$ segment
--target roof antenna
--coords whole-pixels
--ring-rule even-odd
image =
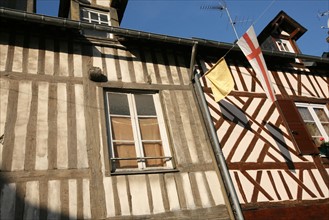
[[[329,16],[329,11],[325,11],[327,12],[325,12],[320,13],[319,11],[318,16],[319,18],[325,16]],[[329,29],[329,19],[328,17],[327,26],[328,27],[322,26],[320,27],[323,29]]]
[[[225,0],[219,0],[219,4],[217,5],[211,5],[213,6],[205,5],[201,6],[201,9],[207,9],[214,10],[225,11],[229,19],[229,23],[230,23],[235,34],[237,41],[239,38],[237,32],[235,28],[235,25],[238,23],[249,21],[251,21],[250,19],[246,20],[237,20],[237,18],[233,21],[230,14],[226,4]]]

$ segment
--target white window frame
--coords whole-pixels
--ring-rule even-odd
[[[111,173],[122,172],[127,172],[131,171],[133,172],[161,170],[173,170],[173,160],[171,152],[169,145],[168,137],[160,101],[159,94],[157,93],[123,92],[110,91],[106,91],[105,96],[107,111],[108,129],[109,145],[109,154],[111,166]],[[134,141],[137,160],[138,168],[115,168],[115,161],[116,159],[114,153],[114,142],[112,136],[111,116],[123,116],[121,115],[115,115],[110,113],[109,99],[108,94],[110,93],[123,94],[127,94],[129,108],[130,112],[130,116],[132,121],[132,125]],[[146,162],[143,151],[143,144],[139,127],[136,105],[134,94],[138,94],[149,95],[153,97],[154,105],[155,106],[156,116],[148,116],[146,115],[141,117],[157,117],[159,128],[161,140],[159,142],[161,141],[164,155],[165,163],[165,167],[147,167]],[[123,142],[119,140],[115,141]]]
[[[93,23],[106,25],[110,26],[110,17],[108,12],[102,12],[97,10],[86,8],[81,8],[82,13],[81,14],[81,19],[82,21],[86,21],[90,23]],[[98,19],[96,20],[91,18],[91,13],[93,13],[97,15]],[[107,21],[106,22],[101,20],[101,15],[103,15],[107,17]],[[87,12],[88,16],[87,18],[83,17],[83,12]]]
[[[322,137],[326,140],[324,141],[329,141],[329,134],[327,134],[319,119],[314,110],[315,108],[319,108],[324,110],[324,111],[327,115],[329,118],[329,112],[326,106],[327,105],[322,104],[318,104],[304,103],[295,103],[297,107],[303,107],[308,109],[315,123],[321,134],[321,138]],[[306,122],[308,121],[303,121]]]
[[[276,43],[280,51],[291,52],[291,53],[295,53],[294,49],[293,49],[289,40],[279,39],[275,41],[277,42]]]

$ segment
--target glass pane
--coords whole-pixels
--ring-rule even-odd
[[[139,123],[141,134],[142,140],[161,140],[159,128],[157,120],[157,118],[139,118]]]
[[[156,115],[155,107],[154,105],[153,96],[151,95],[144,95],[136,94],[135,96],[135,100],[137,108],[137,114],[140,115]]]
[[[306,107],[298,107],[298,109],[304,121],[314,121],[309,111]]]
[[[90,12],[91,18],[93,20],[98,20],[98,14],[93,12]]]
[[[329,123],[323,123],[322,125],[325,130],[326,133],[329,137]]]
[[[112,138],[115,140],[133,140],[133,134],[131,120],[130,118],[116,117],[111,117],[112,133]]]
[[[164,156],[162,145],[159,143],[144,143],[143,145],[144,149],[144,153],[145,157],[160,157]],[[146,166],[149,167],[163,167],[167,164],[165,164],[165,159],[147,159],[146,162]]]
[[[325,109],[319,108],[315,108],[314,110],[316,113],[318,117],[321,122],[329,122],[329,120],[328,116],[327,116],[325,111],[323,110]]]
[[[108,21],[108,16],[103,14],[100,14],[100,21],[105,22],[107,23]]]
[[[306,126],[312,137],[313,136],[321,136],[321,134],[318,128],[315,123],[309,122],[305,123]]]
[[[84,10],[82,10],[82,14],[81,12],[82,16],[82,18],[84,18],[88,20],[89,15],[88,17],[88,11]]]
[[[121,143],[114,143],[114,154],[116,158],[136,158],[135,146],[133,144]],[[132,159],[134,160],[116,160],[114,163],[116,168],[136,168],[138,167],[137,163],[137,159]]]
[[[113,114],[126,115],[130,115],[129,106],[128,101],[127,94],[117,93],[108,93],[109,104],[110,108],[110,113]]]

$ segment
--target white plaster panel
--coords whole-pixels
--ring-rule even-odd
[[[11,183],[9,184],[5,184],[1,187],[1,191],[0,204],[1,204],[0,209],[0,219],[15,219],[15,211],[16,191],[16,185],[15,183]]]
[[[107,77],[109,82],[114,81],[118,81],[117,74],[114,56],[114,49],[105,47],[104,50],[105,55],[105,59],[107,71]]]
[[[178,197],[178,194],[174,177],[173,175],[165,175],[165,180],[167,192],[168,197],[169,201],[170,209],[172,211],[178,210],[180,209],[180,205]]]
[[[75,90],[76,118],[77,138],[77,164],[78,168],[87,168],[88,166],[87,146],[86,139],[86,127],[85,116],[84,99],[83,86],[79,84],[80,85],[75,85]]]
[[[77,202],[78,204],[77,197],[77,180],[73,179],[69,179],[68,182],[69,191],[68,189],[69,196],[69,218],[72,219],[77,219],[77,212],[78,208]]]
[[[106,207],[107,213],[107,218],[115,216],[115,204],[113,195],[112,182],[112,178],[108,177],[104,177],[106,178],[103,178],[103,184],[105,192]]]
[[[90,189],[89,184],[90,186],[89,179],[83,179],[82,183],[83,189],[83,213],[84,219],[91,219],[91,215],[90,198]]]
[[[47,215],[48,213],[47,219],[59,219],[61,211],[60,192],[60,181],[58,180],[52,180],[48,182],[48,210]]]
[[[194,209],[196,206],[194,200],[193,193],[189,177],[189,173],[182,173],[180,174],[182,181],[183,189],[186,202],[187,208],[188,209]]]
[[[48,98],[49,84],[45,82],[40,82],[38,86],[38,104],[37,112],[36,145],[36,156],[35,169],[38,170],[47,170],[48,168],[48,127],[49,129],[48,122]]]
[[[38,44],[38,38],[34,37],[31,37],[30,42],[30,48],[28,50],[28,57],[27,70],[28,72],[33,74],[37,74],[38,68],[38,51],[39,53]]]
[[[189,85],[191,83],[190,80],[189,69],[185,67],[185,62],[183,58],[183,57],[179,56],[178,58],[178,61],[179,65],[178,63],[181,72],[184,85]]]
[[[82,63],[82,55],[81,46],[78,44],[74,44],[73,47],[74,51],[73,56],[73,75],[76,77],[81,77],[83,76]]]
[[[155,175],[149,175],[149,181],[152,195],[153,207],[153,214],[156,214],[161,213],[165,211],[163,201],[163,197],[161,189],[160,180],[160,176],[157,174],[153,174]]]
[[[175,54],[174,56],[173,52],[170,52],[167,56],[170,66],[169,65],[170,70],[174,85],[180,85],[180,81],[178,71],[178,67],[174,65],[175,63],[175,58],[174,60]]]
[[[68,70],[68,43],[63,41],[61,41],[60,44],[59,61],[59,71],[58,75],[61,76],[67,76],[69,75]]]
[[[157,64],[153,64],[152,59],[153,61],[150,51],[145,51],[146,66],[147,68],[148,76],[150,77],[152,84],[156,84],[157,80],[156,79],[154,65],[155,65]]]
[[[12,71],[17,72],[22,72],[23,53],[23,47],[17,45],[23,45],[24,37],[21,35],[17,35],[16,42],[16,46],[14,46],[14,50],[13,61]]]
[[[131,82],[131,80],[129,72],[129,67],[127,59],[127,55],[126,50],[117,49],[118,53],[118,54],[121,73],[123,83],[124,82]]]
[[[5,132],[5,128],[7,113],[8,100],[9,92],[9,82],[8,80],[0,79],[0,138]],[[0,171],[2,167],[2,160],[3,144],[0,143]]]
[[[207,207],[211,207],[211,203],[206,186],[206,184],[207,184],[205,180],[202,172],[196,172],[195,175],[196,180],[198,187],[198,189],[200,194],[200,198],[202,203],[202,207],[206,208]]]
[[[199,161],[198,155],[198,151],[197,151],[193,135],[193,133],[190,120],[190,116],[187,107],[188,109],[188,105],[184,104],[178,106],[181,118],[181,119],[184,123],[183,124],[183,129],[186,137],[188,149],[191,157],[192,163],[198,163]],[[182,92],[181,91],[177,91],[176,94],[177,102],[180,103],[185,103],[184,97]]]
[[[53,40],[47,39],[45,41],[45,74],[48,75],[53,75],[54,73],[54,44]]]
[[[39,182],[37,181],[26,182],[25,206],[24,211],[24,219],[35,219],[33,220],[39,219]]]
[[[132,214],[135,215],[146,215],[150,214],[150,211],[148,197],[146,182],[145,175],[130,175],[132,176],[128,176],[130,191],[132,207]]]
[[[142,63],[140,59],[140,55],[138,51],[137,50],[133,50],[135,51],[132,51],[131,56],[133,59],[133,63],[135,74],[137,84],[138,83],[145,83],[144,76],[143,68]]]
[[[98,67],[102,70],[103,70],[102,59],[102,47],[98,46],[94,46],[93,49],[93,65],[94,67]]]
[[[6,67],[7,58],[8,48],[8,44],[4,43],[6,44],[0,44],[0,71],[4,71]],[[4,40],[4,42],[7,42],[9,38],[9,34],[5,33],[0,33],[0,38]]]
[[[159,69],[159,73],[161,80],[161,84],[169,84],[168,75],[170,73],[167,73],[166,66],[165,66],[163,57],[161,53],[162,52],[156,52],[157,65]]]
[[[222,188],[220,184],[218,175],[217,175],[216,171],[206,171],[205,173],[207,180],[212,196],[213,199],[215,203],[215,205],[224,205],[225,203],[225,201],[223,195]]]
[[[126,215],[130,215],[131,213],[128,200],[128,193],[127,188],[126,177],[124,176],[117,176],[117,185],[116,183],[117,189],[119,200],[121,212],[121,215],[125,216]]]
[[[32,91],[31,82],[25,81],[21,81],[19,84],[18,94],[17,115],[15,127],[14,131],[15,135],[14,147],[13,151],[12,164],[12,170],[24,170],[25,152],[26,142],[27,126],[29,118],[30,112],[31,103],[32,95]]]
[[[225,144],[225,157],[229,156],[228,155],[232,150],[234,145],[237,141],[238,137],[244,129],[245,128],[239,125],[235,125],[233,131],[231,133],[235,135],[230,135],[228,139]],[[240,142],[240,143],[232,158],[232,162],[236,161],[240,161],[241,157],[242,159],[243,153],[241,152],[243,152],[247,149],[248,145],[247,146],[244,142]],[[224,149],[223,152],[224,154]]]
[[[68,168],[68,148],[67,144],[68,136],[68,128],[67,123],[68,119],[67,112],[68,111],[67,106],[67,88],[65,83],[58,83],[57,86],[57,168],[60,169],[64,169]]]

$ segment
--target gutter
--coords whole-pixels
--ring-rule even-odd
[[[0,7],[0,17],[9,18],[19,20],[23,20],[29,22],[33,22],[46,25],[52,25],[60,27],[78,29],[87,29],[94,30],[103,31],[114,34],[119,36],[137,38],[170,43],[189,46],[192,46],[197,43],[200,46],[216,48],[225,49],[231,49],[235,51],[240,51],[239,47],[230,43],[226,43],[217,41],[201,39],[192,39],[175,37],[171,36],[139,31],[117,27],[102,25],[98,25],[85,22],[66,19],[25,12],[26,11],[21,11]],[[304,59],[309,61],[313,61],[321,63],[329,63],[329,58],[300,54],[289,53],[285,52],[277,51],[262,50],[263,54],[268,56],[272,56],[284,58],[297,59]]]

